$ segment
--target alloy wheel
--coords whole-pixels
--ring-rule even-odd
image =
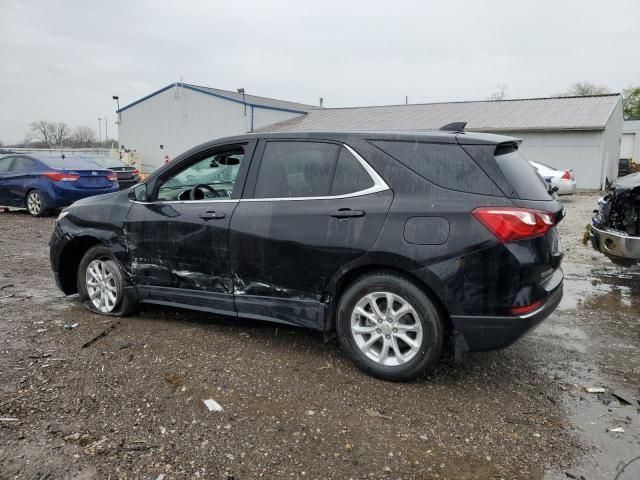
[[[407,300],[391,292],[375,292],[366,295],[356,303],[351,316],[351,333],[356,344],[364,355],[378,364],[386,366],[399,366],[411,361],[418,353],[422,345],[423,333],[422,324],[416,310]]]
[[[112,266],[106,261],[97,259],[90,262],[86,270],[86,285],[90,300],[95,308],[104,313],[111,313],[117,305],[120,298],[120,288],[118,283]]]
[[[30,192],[27,199],[27,208],[30,214],[37,215],[41,212],[42,208],[42,201],[39,194],[36,192]]]

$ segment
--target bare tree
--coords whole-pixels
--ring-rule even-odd
[[[69,138],[69,128],[67,124],[63,122],[52,122],[52,140],[56,146],[63,146]]]
[[[581,96],[600,95],[610,93],[608,87],[601,85],[597,85],[587,81],[582,82],[577,82],[571,85],[568,90],[560,94],[553,95],[557,97],[564,96]]]
[[[44,121],[40,121],[32,122],[30,125],[30,130],[28,134],[29,138],[34,138],[44,143],[49,147],[51,147],[53,143],[53,139],[54,135],[53,130],[53,124],[50,122]]]
[[[498,84],[497,87],[496,91],[487,98],[487,100],[502,100],[506,99],[506,95],[507,85],[505,84]]]
[[[72,144],[76,147],[82,147],[84,148],[92,146],[96,141],[95,131],[91,128],[87,126],[80,126],[76,128],[71,136],[71,140]]]

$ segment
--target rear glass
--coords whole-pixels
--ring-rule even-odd
[[[374,145],[430,182],[444,188],[457,191],[496,196],[502,196],[503,194],[489,177],[463,149],[458,144],[439,144],[410,141],[371,141]]]
[[[124,167],[123,163],[119,160],[114,158],[106,157],[88,157],[87,160],[91,161],[101,167],[106,168],[111,168]]]
[[[88,170],[100,168],[99,166],[94,163],[84,159],[75,157],[68,157],[64,158],[58,157],[49,157],[47,158],[41,158],[41,161],[50,167],[58,169],[81,169]]]
[[[507,180],[512,186],[520,198],[526,200],[550,200],[551,198],[548,192],[549,184],[543,179],[535,168],[517,151],[511,151],[507,153],[496,155],[496,161]]]

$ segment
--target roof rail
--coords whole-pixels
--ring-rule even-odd
[[[457,132],[464,132],[465,127],[467,123],[468,122],[452,122],[440,128],[439,130]]]

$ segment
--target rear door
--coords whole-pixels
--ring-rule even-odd
[[[391,190],[361,156],[348,146],[333,142],[289,140],[262,140],[256,157],[261,160],[252,163],[244,195],[233,215],[230,230],[231,261],[234,274],[234,289],[236,308],[240,316],[278,321],[317,328],[323,312],[325,286],[343,265],[361,256],[370,249],[382,227],[393,197]]]
[[[6,182],[13,162],[14,156],[8,156],[0,158],[0,205],[9,205],[9,191]]]

